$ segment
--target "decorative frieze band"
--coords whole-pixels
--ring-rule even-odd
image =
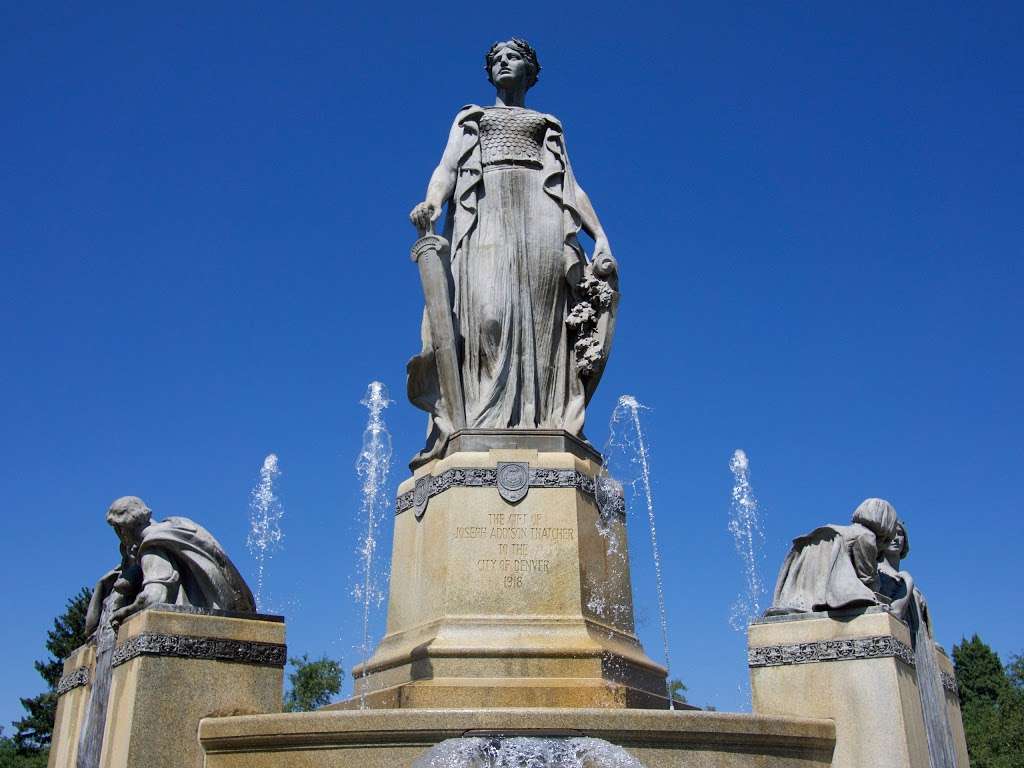
[[[287,647],[282,644],[156,633],[143,633],[128,640],[117,647],[113,654],[112,665],[116,667],[142,655],[168,656],[201,660],[213,660],[283,668],[287,657]]]
[[[944,689],[955,696],[959,695],[958,685],[955,677],[945,672],[940,671],[942,685]]]
[[[89,670],[86,666],[81,666],[61,678],[57,687],[57,693],[58,697],[63,695],[74,689],[88,684],[89,680]]]
[[[760,667],[833,661],[894,657],[911,666],[915,665],[914,651],[907,645],[891,635],[866,637],[769,646],[756,646],[748,648],[748,667]]]
[[[531,468],[525,463],[515,462],[504,462],[493,468],[451,468],[436,476],[427,475],[418,479],[414,489],[398,496],[396,500],[396,515],[415,507],[417,517],[421,517],[430,499],[454,487],[484,487],[497,488],[502,497],[513,503],[524,497],[528,488],[573,488],[592,498],[600,484],[601,491],[597,499],[605,514],[625,515],[625,501],[619,484],[601,478],[596,479],[574,470],[563,469]]]

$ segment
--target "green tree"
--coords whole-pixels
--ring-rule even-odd
[[[330,703],[331,697],[341,692],[343,670],[338,662],[325,657],[311,662],[306,653],[300,658],[289,658],[289,664],[296,670],[288,675],[290,687],[284,698],[284,709],[289,712],[310,711],[320,708]]]
[[[997,654],[976,634],[969,640],[963,640],[952,649],[959,688],[964,729],[972,768],[1021,768],[1024,764],[1024,687],[1022,683],[1022,664],[1019,656],[1012,657],[1009,665],[1004,668]]]
[[[1015,655],[1010,657],[1010,661],[1006,667],[1006,673],[1011,685],[1018,689],[1024,689],[1024,656],[1020,655]]]
[[[672,699],[677,702],[682,703],[687,703],[687,699],[685,693],[689,688],[679,678],[674,678],[669,681],[668,688]]]
[[[963,640],[953,648],[953,655],[957,676],[961,706],[965,706],[969,702],[984,702],[995,705],[1001,693],[1009,686],[1005,670],[997,654],[975,634],[969,641]]]
[[[47,683],[49,689],[34,697],[20,699],[22,707],[26,710],[27,715],[13,724],[17,731],[12,740],[22,755],[37,754],[47,749],[51,742],[57,703],[56,689],[62,674],[63,660],[74,650],[86,642],[85,627],[86,614],[91,596],[91,589],[83,588],[68,600],[64,613],[54,619],[53,626],[47,633],[46,649],[52,655],[47,660],[35,662],[34,666]]]
[[[3,728],[0,726],[0,768],[46,768],[48,757],[48,751],[44,750],[30,754],[26,754],[18,750],[14,739],[3,735]]]

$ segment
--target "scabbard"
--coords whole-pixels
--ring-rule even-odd
[[[459,348],[452,311],[453,305],[449,289],[450,277],[448,257],[450,247],[446,238],[430,233],[417,240],[412,247],[411,258],[418,265],[424,296],[441,395],[445,401],[453,429],[457,431],[466,427],[465,409],[458,352]]]

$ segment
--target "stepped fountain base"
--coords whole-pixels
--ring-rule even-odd
[[[835,728],[831,720],[690,711],[663,711],[608,709],[522,708],[517,709],[379,710],[341,711],[207,718],[200,723],[199,738],[206,755],[205,768],[349,768],[408,767],[435,745],[445,740],[470,736],[588,736],[620,746],[647,768],[685,767],[690,768],[810,768],[830,766],[835,742]]]

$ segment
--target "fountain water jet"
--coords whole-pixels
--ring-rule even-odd
[[[275,493],[274,484],[281,473],[278,456],[271,452],[265,458],[259,472],[259,480],[250,493],[250,528],[247,540],[247,546],[257,565],[257,575],[254,596],[258,610],[264,610],[263,591],[266,562],[281,545],[283,534],[280,523],[284,513],[279,499]]]
[[[386,493],[392,453],[391,437],[383,418],[383,411],[391,402],[385,385],[376,380],[369,384],[364,398],[360,401],[368,410],[368,421],[363,433],[361,450],[356,463],[357,474],[361,481],[361,502],[360,513],[366,529],[356,550],[362,578],[353,591],[353,595],[362,610],[361,652],[365,670],[371,651],[369,632],[371,604],[382,602],[387,592],[381,582],[385,579],[375,571],[375,556],[378,528],[390,503]],[[360,709],[366,709],[366,688],[364,685],[360,694]]]
[[[666,672],[666,689],[670,710],[675,708],[669,685],[671,677],[669,634],[662,573],[660,550],[658,543],[649,462],[649,453],[642,429],[639,412],[648,408],[631,395],[621,395],[609,421],[609,436],[605,451],[606,457],[618,450],[629,456],[629,460],[639,466],[640,474],[632,483],[635,489],[638,482],[645,501],[655,575],[659,615]]]
[[[748,625],[762,614],[762,600],[765,593],[765,583],[761,575],[761,562],[763,555],[764,532],[758,503],[749,481],[749,460],[743,449],[736,449],[728,464],[735,480],[732,490],[728,530],[732,534],[735,548],[743,563],[745,593],[739,596],[733,605],[729,623],[736,631],[745,631]]]

